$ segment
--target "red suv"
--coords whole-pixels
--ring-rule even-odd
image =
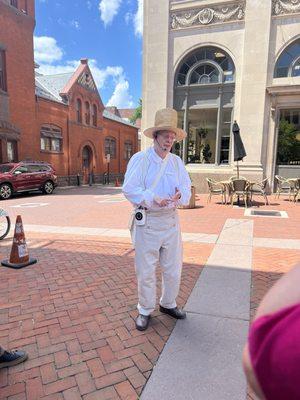
[[[46,194],[51,194],[57,185],[57,177],[53,168],[50,164],[44,162],[30,161],[24,161],[16,163],[10,163],[0,164],[0,199],[8,199],[15,193],[38,190],[42,190]]]

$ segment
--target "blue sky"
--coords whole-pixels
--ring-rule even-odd
[[[39,73],[50,74],[74,71],[80,58],[89,58],[90,66],[104,104],[109,105],[114,105],[120,108],[136,107],[141,96],[142,52],[142,0],[36,0],[36,24],[34,41],[35,45],[35,60],[40,66]]]

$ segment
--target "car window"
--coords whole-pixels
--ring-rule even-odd
[[[13,165],[12,165],[6,164],[8,165],[0,165],[0,173],[5,173],[9,172],[13,169]]]
[[[28,168],[30,173],[42,172],[41,171],[41,166],[39,165],[29,165]]]
[[[41,167],[40,165],[40,171],[50,172],[48,171],[50,171],[50,167],[46,165],[42,165]]]
[[[23,173],[28,173],[29,171],[28,172],[28,167],[26,166],[21,166],[17,168],[16,169],[14,172],[18,172],[16,171]]]
[[[34,172],[42,172],[49,171],[49,169],[47,165],[42,165],[37,164],[33,165],[29,165],[29,171],[33,173]]]

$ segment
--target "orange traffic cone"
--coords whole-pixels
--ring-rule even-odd
[[[2,266],[11,267],[9,268],[19,269],[35,263],[37,262],[37,259],[29,257],[28,249],[26,243],[25,235],[24,233],[22,220],[20,215],[18,215],[16,221],[14,234],[12,247],[10,256],[9,260],[3,260],[1,263]]]
[[[118,179],[119,178],[116,178],[115,185],[115,187],[120,187],[120,183]]]

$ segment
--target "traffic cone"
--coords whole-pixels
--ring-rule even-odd
[[[1,263],[2,266],[18,269],[28,266],[37,262],[37,259],[29,257],[28,249],[26,243],[25,235],[24,233],[22,220],[20,215],[18,215],[16,221],[14,234],[12,247],[10,256],[9,260],[3,260]]]
[[[120,187],[120,184],[118,178],[116,178],[115,185],[115,187]]]

